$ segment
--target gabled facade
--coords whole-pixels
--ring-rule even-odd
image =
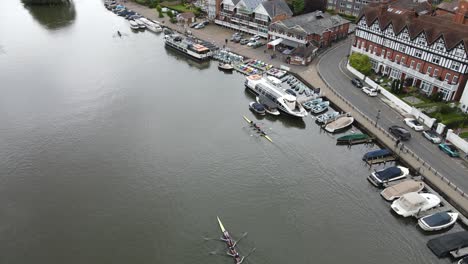
[[[233,29],[252,34],[256,34],[261,36],[267,38],[268,34],[268,28],[270,23],[288,18],[292,16],[292,12],[284,0],[223,0],[220,3],[218,15],[216,16],[215,23],[219,25],[225,26]]]
[[[394,79],[406,80],[413,86],[419,88],[421,92],[429,95],[441,92],[445,101],[460,100],[468,77],[468,25],[458,20],[459,16],[449,14],[438,16],[423,15],[417,16],[415,12],[407,11],[400,13],[384,4],[378,5],[367,6],[358,18],[354,42],[350,51],[364,54],[370,57],[373,70],[378,73],[382,73]],[[459,13],[466,14],[466,9],[460,8]]]

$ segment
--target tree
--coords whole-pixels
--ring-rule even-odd
[[[292,1],[293,11],[295,15],[301,14],[304,10],[305,6],[305,4],[304,0],[294,0]]]
[[[352,53],[350,57],[349,58],[349,62],[351,66],[363,74],[367,76],[371,74],[372,69],[372,65],[370,61],[370,58],[366,55],[358,53]]]
[[[393,80],[391,86],[391,90],[394,94],[396,91],[396,80]]]
[[[324,0],[304,0],[304,13],[307,13],[312,12],[318,10],[325,11],[326,9],[326,3],[328,3]]]
[[[403,92],[404,80],[402,81],[400,81],[400,85],[398,90],[398,94],[399,94]]]

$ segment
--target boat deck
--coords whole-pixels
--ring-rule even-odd
[[[379,164],[383,163],[396,161],[398,158],[394,155],[390,156],[389,156],[381,158],[369,159],[365,160],[366,163],[371,166],[372,165]]]
[[[373,143],[374,139],[372,136],[371,138],[361,139],[357,139],[345,141],[341,141],[337,142],[337,144],[342,145],[352,145],[365,144],[369,144]]]

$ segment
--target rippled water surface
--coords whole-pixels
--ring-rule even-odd
[[[256,119],[248,110],[248,104],[253,98],[243,87],[244,76],[219,72],[215,63],[196,64],[164,48],[161,36],[147,32],[133,33],[125,20],[107,11],[98,0],[75,0],[71,7],[59,10],[52,8],[25,8],[19,0],[0,1],[0,198],[0,263],[159,263],[232,263],[232,259],[207,254],[212,251],[224,252],[223,245],[215,241],[206,241],[202,238],[220,236],[216,220],[218,214],[232,234],[250,233],[239,245],[244,254],[257,247],[247,263],[445,263],[432,255],[425,244],[429,238],[416,227],[416,221],[397,218],[391,213],[389,205],[366,180],[369,170],[360,160],[361,155],[376,146],[355,146],[351,148],[335,146],[336,135],[323,134],[310,116],[300,121],[281,116],[263,118],[263,124],[271,133],[274,144],[252,135],[241,115]],[[116,36],[117,29],[124,33],[122,39]]]

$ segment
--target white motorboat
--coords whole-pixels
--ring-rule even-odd
[[[133,20],[131,20],[129,21],[130,25],[130,28],[136,30],[140,29],[139,28],[139,27],[138,23]]]
[[[144,23],[139,19],[141,18],[134,20],[138,25],[140,29],[145,29],[146,27],[145,23]]]
[[[231,64],[227,63],[222,63],[221,61],[218,65],[218,68],[221,70],[228,71],[232,71],[234,68]]]
[[[166,46],[174,49],[197,60],[208,60],[212,56],[212,52],[206,47],[200,44],[194,42],[193,40],[186,37],[175,34],[168,34],[164,36],[164,41]]]
[[[446,212],[439,212],[421,218],[418,220],[418,224],[423,230],[428,231],[435,231],[444,229],[449,227],[453,225],[456,221],[458,217],[458,213]]]
[[[326,124],[330,121],[331,121],[335,118],[339,116],[339,112],[334,111],[334,112],[327,113],[317,116],[316,121],[317,123],[322,124]]]
[[[143,17],[136,20],[143,22],[146,27],[149,30],[155,33],[159,33],[163,31],[162,27],[158,24],[146,18]]]
[[[343,130],[351,126],[354,121],[354,118],[350,116],[342,116],[335,119],[335,120],[329,123],[325,126],[325,130],[328,132],[333,133]]]
[[[437,195],[426,193],[421,193],[421,194],[414,192],[409,193],[405,194],[396,200],[392,203],[391,207],[395,213],[404,217],[417,216],[421,212],[426,211],[435,207],[439,205],[441,201]]]
[[[409,169],[405,167],[401,166],[393,166],[377,171],[375,171],[368,176],[368,179],[374,186],[379,187],[383,187],[385,183],[402,179],[408,176],[409,174]]]
[[[314,114],[319,114],[328,110],[328,107],[330,102],[328,101],[322,101],[322,102],[312,107],[311,112]]]
[[[301,118],[306,116],[309,114],[307,112],[298,101],[296,97],[290,94],[285,92],[283,87],[281,86],[282,82],[278,79],[272,76],[263,77],[260,75],[252,75],[247,77],[246,76],[245,86],[253,92],[258,95],[263,96],[271,100],[276,107],[283,112],[292,116]]]
[[[381,196],[386,200],[388,201],[392,201],[398,198],[407,193],[412,192],[418,192],[422,191],[425,186],[423,182],[410,179],[408,179],[392,186],[386,188],[381,192]]]

